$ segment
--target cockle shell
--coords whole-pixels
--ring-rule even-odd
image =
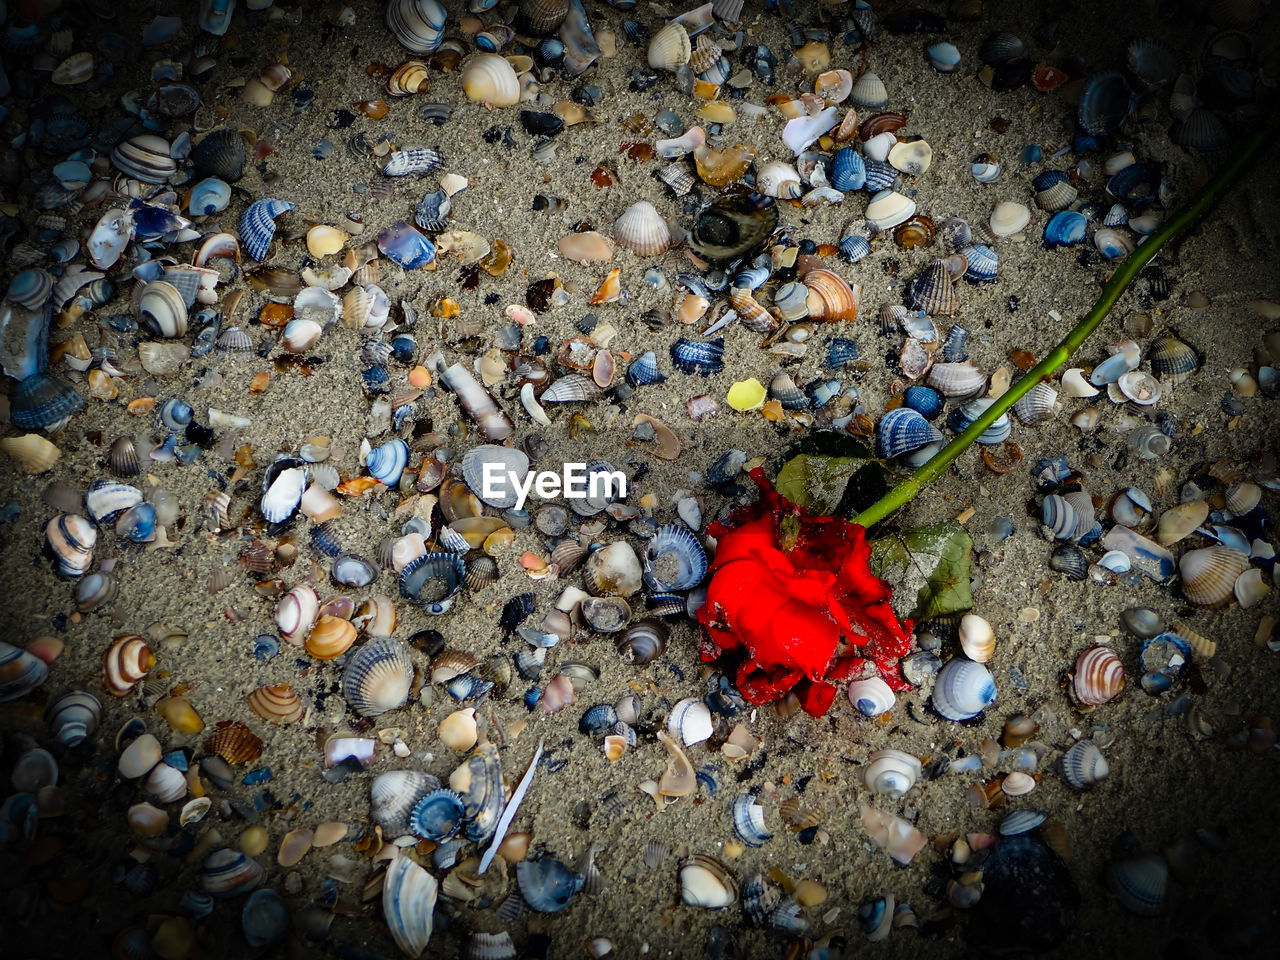
[[[335,659],[347,651],[355,641],[357,632],[354,626],[348,621],[336,616],[326,615],[319,617],[308,634],[303,647],[309,655],[320,660],[330,660]]]
[[[286,725],[300,721],[305,713],[305,708],[296,690],[287,682],[259,687],[248,695],[248,704],[253,713],[266,722],[281,725]]]
[[[648,63],[651,68],[674,72],[690,61],[692,54],[692,46],[688,32],[681,23],[670,22],[652,36],[648,48]]]
[[[954,658],[946,663],[938,673],[932,695],[932,704],[939,714],[950,720],[966,720],[974,716],[996,701],[996,690],[993,677],[984,665],[964,658]]]
[[[114,640],[104,653],[102,664],[102,674],[104,686],[109,694],[116,697],[126,697],[147,675],[154,665],[155,657],[143,637],[136,635],[122,635]]]
[[[342,678],[342,692],[349,706],[359,715],[369,717],[379,715],[405,705],[413,678],[413,665],[406,645],[389,637],[367,641],[349,657]]]
[[[512,106],[520,101],[520,82],[515,70],[507,59],[496,54],[480,53],[469,59],[462,72],[462,83],[464,92],[469,99],[496,107]]]
[[[1211,546],[1189,551],[1183,555],[1179,562],[1183,593],[1192,604],[1207,609],[1215,609],[1227,605],[1234,596],[1234,586],[1236,579],[1249,568],[1249,558],[1239,551],[1219,543]]]
[[[1124,686],[1125,674],[1123,663],[1117,654],[1106,646],[1094,645],[1081,652],[1076,662],[1072,679],[1072,692],[1077,703],[1084,707],[1089,708],[1105,704],[1118,696]]]
[[[1080,740],[1066,751],[1062,759],[1063,776],[1071,786],[1078,790],[1088,790],[1108,775],[1109,767],[1099,747],[1091,740]]]
[[[670,228],[659,212],[648,201],[639,201],[626,209],[614,223],[614,235],[618,244],[642,256],[656,256],[666,251],[672,244]]]

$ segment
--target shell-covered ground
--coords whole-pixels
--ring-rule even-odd
[[[973,448],[879,535],[959,516],[974,541],[972,608],[994,627],[996,701],[976,722],[952,723],[927,712],[928,688],[901,693],[889,713],[867,719],[841,693],[825,717],[750,705],[685,752],[700,776],[696,794],[657,804],[640,784],[661,779],[669,754],[656,736],[673,704],[710,690],[693,619],[673,616],[667,652],[644,667],[627,662],[611,637],[582,628],[549,651],[540,678],[523,680],[511,663],[526,642],[498,625],[509,599],[532,593],[534,627],[583,571],[534,580],[520,558],[551,555],[547,537],[517,523],[491,584],[462,591],[438,618],[403,600],[391,569],[362,589],[336,585],[306,516],[270,528],[258,510],[265,467],[311,443],[346,482],[365,475],[360,449],[397,435],[373,413],[364,332],[333,324],[297,364],[283,363],[261,270],[225,271],[216,294],[244,291],[222,328],[241,327],[253,349],[212,351],[160,376],[142,369],[137,346],[152,336],[127,330],[139,244],[108,271],[116,294],[89,310],[57,308],[51,341],[95,350],[118,375],[52,438],[61,456],[37,476],[4,457],[0,555],[7,643],[64,645],[39,689],[2,706],[4,782],[32,746],[57,757],[57,788],[41,794],[39,821],[26,821],[22,797],[6,804],[1,874],[6,956],[243,957],[242,894],[197,907],[208,853],[245,844],[298,926],[266,950],[291,955],[398,956],[383,909],[369,784],[387,770],[424,770],[445,781],[465,757],[440,741],[441,720],[470,706],[513,788],[542,742],[542,759],[510,830],[530,836],[529,853],[577,867],[591,847],[598,872],[561,913],[522,909],[514,868],[501,859],[471,888],[424,844],[404,847],[442,884],[427,956],[466,956],[474,933],[508,931],[520,956],[584,957],[610,940],[616,956],[953,956],[996,951],[993,924],[1021,943],[1025,904],[970,906],[990,839],[1009,810],[1043,810],[1080,905],[1051,956],[1262,956],[1274,932],[1276,756],[1268,718],[1278,709],[1274,590],[1211,610],[1190,603],[1181,585],[1132,573],[1076,580],[1050,567],[1034,463],[1063,455],[1109,531],[1113,495],[1137,487],[1161,515],[1184,500],[1205,500],[1221,527],[1230,484],[1258,483],[1263,499],[1242,525],[1264,545],[1274,534],[1277,440],[1273,367],[1280,294],[1275,145],[1189,235],[1161,251],[1072,363],[1091,370],[1124,335],[1146,346],[1172,330],[1199,353],[1198,369],[1147,409],[1062,394],[1053,420],[1012,426],[1024,463],[997,475]],[[145,131],[121,122],[170,69],[200,93],[196,111],[154,125],[167,140],[222,127],[244,132],[252,157],[225,210],[193,222],[199,237],[237,231],[241,212],[263,196],[291,201],[266,258],[281,284],[314,266],[304,238],[314,223],[363,228],[347,247],[370,243],[451,173],[466,178],[447,225],[510,247],[511,264],[495,276],[442,249],[428,270],[377,260],[396,324],[411,307],[416,365],[435,353],[467,367],[500,340],[532,283],[558,276],[566,301],[539,311],[491,389],[515,425],[511,445],[540,450],[539,470],[600,457],[628,474],[634,519],[603,519],[581,539],[643,548],[650,523],[678,523],[676,500],[696,497],[704,525],[753,488],[745,476],[714,490],[706,472],[734,448],[773,473],[790,444],[832,424],[859,430],[899,403],[901,330],[881,331],[880,307],[903,302],[911,278],[948,253],[943,236],[909,250],[883,234],[856,265],[831,252],[849,227],[865,236],[866,192],[811,206],[778,200],[781,248],[811,240],[826,267],[861,289],[857,319],[818,325],[798,358],[735,321],[724,328],[724,369],[704,377],[676,371],[669,349],[722,314],[727,290],[698,323],[679,322],[677,274],[709,271],[681,245],[652,258],[616,246],[611,263],[582,265],[559,256],[558,240],[577,228],[603,233],[640,199],[687,231],[713,186],[676,198],[636,142],[657,143],[662,112],[705,128],[714,147],[753,146],[756,165],[793,159],[776,99],[755,119],[741,105],[813,90],[816,72],[790,62],[798,42],[825,43],[830,69],[870,70],[933,158],[900,188],[937,225],[962,217],[980,240],[997,203],[1026,203],[1032,220],[1018,234],[988,240],[1000,259],[994,283],[957,283],[958,313],[933,318],[942,338],[956,322],[969,332],[967,355],[997,381],[1050,349],[1091,306],[1113,268],[1092,243],[1048,249],[1031,181],[1046,169],[1069,170],[1090,215],[1110,209],[1103,164],[1124,149],[1161,168],[1160,212],[1174,212],[1271,116],[1277,71],[1275,6],[1256,3],[929,3],[923,11],[875,6],[878,25],[864,51],[848,42],[853,7],[795,0],[788,15],[748,0],[733,25],[710,28],[735,76],[720,92],[737,116],[716,133],[676,74],[648,67],[648,37],[682,9],[586,1],[585,11],[604,54],[576,79],[551,69],[520,106],[489,107],[464,96],[458,56],[427,54],[427,89],[398,99],[387,94],[384,73],[409,58],[372,0],[238,7],[220,40],[196,27],[196,4],[8,3],[3,60],[11,89],[3,101],[6,282],[23,266],[48,266],[60,232],[86,245],[102,213],[128,203],[109,158],[116,141]],[[408,705],[369,720],[354,715],[340,693],[341,666],[283,642],[273,658],[255,657],[255,637],[275,632],[276,593],[307,581],[326,599],[392,597],[417,672]],[[145,457],[133,484],[167,512],[163,544],[132,545],[107,524],[99,531],[92,570],[113,559],[114,597],[87,613],[44,553],[46,524],[111,472],[107,452],[118,436],[136,437]],[[186,798],[156,805],[171,821],[159,836],[132,836],[125,817],[146,791],[117,775],[116,733],[133,717],[196,772],[217,724],[241,721],[262,741],[262,752],[222,784],[205,775],[193,787],[213,800],[204,818],[179,827]],[[521,407],[517,367],[546,336],[550,374],[561,343],[610,325],[615,386],[586,403],[546,404],[552,425],[539,427]],[[803,900],[804,934],[750,924],[740,901],[717,911],[683,903],[679,869],[692,854],[718,858],[742,887],[756,873]],[[89,200],[41,211],[32,198],[74,147],[51,152],[32,134],[56,94],[97,132]],[[1174,83],[1148,90],[1127,70],[1128,46],[1143,37],[1164,45],[1228,135],[1209,157],[1178,142]],[[1142,606],[1217,643],[1212,658],[1197,651],[1166,693],[1144,692],[1139,641],[1121,627],[1121,611]],[[342,549],[374,560],[413,509],[413,473],[398,487],[353,492],[326,529]],[[437,376],[398,429],[413,444],[412,470],[435,445],[454,464],[483,439]],[[728,388],[752,376],[767,386],[780,371],[802,386],[832,376],[858,392],[831,406],[773,416],[730,408]],[[1124,126],[1077,153],[1077,100],[1087,77],[1119,70],[1139,94]],[[1171,872],[1156,919],[1132,917],[1107,888],[1108,870],[1140,853],[1166,856]],[[176,396],[206,425],[212,409],[243,419],[177,461],[145,458],[165,437],[155,412]],[[1116,699],[1083,713],[1067,693],[1076,656],[1097,642],[1115,649],[1129,677]],[[501,681],[485,697],[459,705],[431,676],[429,629]],[[635,744],[613,762],[578,723],[586,708],[635,694],[643,707]],[[997,789],[1011,759],[991,747],[1016,715],[1034,719],[1035,789],[1007,800]],[[103,701],[98,732],[70,751],[49,735],[45,707],[76,689]],[[122,634],[148,637],[156,665],[125,697],[107,695],[103,653]],[[870,754],[888,747],[920,757],[926,771],[901,799],[874,795],[863,778]],[[861,815],[867,805],[906,819],[930,841],[903,867],[871,841]],[[1063,780],[1061,755],[1082,737],[1101,745],[1110,774],[1085,793]],[[248,708],[251,691],[289,683],[307,711],[299,723],[271,727]],[[368,770],[325,771],[325,740],[343,731],[378,742]],[[287,832],[344,822],[346,836],[286,867],[276,857]],[[526,691],[546,686],[566,665],[588,679],[563,711],[526,708]],[[473,51],[475,27],[511,21],[514,3],[471,15],[451,0],[445,37]],[[542,142],[519,115],[573,98],[590,114]],[[754,789],[773,839],[747,848],[735,837],[730,806]],[[387,151],[412,145],[439,150],[442,165],[422,177],[384,178]],[[858,910],[888,894],[915,914],[870,944]],[[999,30],[1019,36],[1027,63],[981,73],[983,41]],[[175,731],[154,708],[165,695],[186,697],[205,729]],[[1156,423],[1173,442],[1167,454],[1145,461],[1129,448],[1133,429]],[[653,350],[666,381],[622,390],[627,361]],[[52,69],[85,50],[95,54],[91,80],[55,86]],[[669,460],[633,421],[643,413],[668,426],[681,447]],[[836,371],[824,363],[828,336],[856,340],[862,362]],[[750,757],[731,762],[719,747],[738,723],[759,743]],[[1205,78],[1225,63],[1256,79],[1245,95]],[[924,48],[948,40],[960,53],[956,72],[935,71]],[[151,255],[189,264],[200,242],[151,243]],[[587,301],[614,266],[626,299],[590,306]],[[230,495],[229,518],[216,533],[204,510],[210,490]],[[55,349],[52,370],[89,396],[88,378]],[[771,85],[748,69],[762,43],[778,62]],[[275,550],[268,570],[254,573],[240,559],[256,543]],[[992,760],[974,773],[945,772],[946,761],[975,753]],[[978,183],[970,169],[980,153],[1001,164],[994,182]],[[715,417],[692,421],[686,403],[704,394],[720,405]],[[271,97],[257,78],[277,63],[292,75]],[[1021,82],[1036,63],[1056,66],[1043,91]],[[1176,555],[1214,543],[1197,529],[1170,547]],[[405,389],[412,365],[387,361],[391,391]],[[1092,430],[1070,422],[1090,405],[1099,408]],[[995,800],[983,810],[969,789],[985,782]],[[189,163],[173,177],[181,213]],[[961,654],[943,625],[942,660]],[[644,283],[654,267],[672,290]],[[958,839],[973,857],[953,863]]]

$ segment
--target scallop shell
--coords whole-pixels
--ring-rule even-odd
[[[54,444],[38,434],[31,433],[16,437],[6,437],[0,440],[0,450],[17,462],[30,474],[40,474],[50,469],[61,455],[61,450]]]
[[[898,799],[911,790],[922,775],[922,763],[914,755],[895,749],[881,749],[872,753],[863,774],[866,785],[875,793],[893,800]]]
[[[1043,382],[1037,384],[1014,404],[1013,411],[1022,423],[1028,425],[1045,422],[1055,418],[1059,409],[1057,401],[1058,391],[1048,384]]]
[[[1172,333],[1158,335],[1150,344],[1147,353],[1147,359],[1152,371],[1162,383],[1177,384],[1186,381],[1200,367],[1200,359],[1196,350]]]
[[[1192,604],[1207,609],[1216,609],[1227,605],[1234,598],[1234,586],[1236,579],[1249,568],[1249,558],[1239,551],[1221,544],[1211,546],[1189,551],[1183,555],[1179,562],[1183,593]]]
[[[651,68],[674,72],[691,60],[692,48],[689,33],[681,23],[671,22],[652,35],[648,48],[648,63]]]
[[[881,450],[886,457],[891,459],[926,447],[943,439],[942,433],[918,412],[905,406],[890,411],[883,416],[877,426],[877,437]]]
[[[626,209],[614,223],[614,236],[620,245],[642,256],[656,256],[664,252],[671,246],[672,240],[670,229],[660,213],[648,201],[639,201]]]
[[[933,363],[927,378],[927,383],[946,397],[951,398],[960,398],[969,397],[979,393],[986,388],[987,378],[985,372],[973,361]]]
[[[874,110],[879,110],[888,106],[889,98],[886,86],[877,74],[870,72],[864,72],[853,85],[848,97],[849,101],[859,106]]]
[[[1080,740],[1067,750],[1062,758],[1062,766],[1063,776],[1071,786],[1078,790],[1087,790],[1094,786],[1108,775],[1109,767],[1098,745],[1090,740]]]
[[[1081,652],[1076,662],[1072,679],[1072,691],[1075,701],[1083,707],[1095,707],[1106,703],[1118,696],[1124,686],[1125,674],[1123,663],[1117,654],[1106,646],[1094,645]]]
[[[955,658],[945,663],[936,678],[931,701],[934,708],[944,718],[955,721],[971,719],[996,701],[996,690],[993,677],[984,665],[962,658]]]
[[[920,273],[910,284],[906,300],[909,307],[922,311],[931,316],[952,316],[959,310],[959,304],[951,274],[942,260],[936,260]]]
[[[430,172],[440,166],[442,159],[440,154],[435,150],[423,147],[406,147],[391,152],[382,170],[383,175],[389,177],[400,177],[412,175],[422,175]]]
[[[305,714],[305,708],[296,690],[287,682],[259,687],[248,695],[248,704],[251,711],[261,719],[269,723],[283,725],[299,722]]]
[[[1110,866],[1107,872],[1107,885],[1122,907],[1129,912],[1140,917],[1155,917],[1163,913],[1168,882],[1168,863],[1159,855],[1148,855],[1118,861]]]
[[[520,101],[520,82],[515,70],[507,59],[496,54],[480,53],[469,59],[462,72],[462,83],[465,94],[470,99],[497,107],[512,106]]]
[[[217,755],[231,764],[246,764],[255,761],[263,752],[264,744],[243,722],[231,721],[222,725],[209,737],[204,742],[203,747],[206,752]]]
[[[365,717],[377,716],[405,705],[413,678],[413,666],[407,647],[401,642],[388,638],[371,640],[360,647],[348,658],[341,681],[343,695],[349,706],[358,714]]]

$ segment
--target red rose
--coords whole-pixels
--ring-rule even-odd
[[[898,668],[898,660],[910,650],[912,623],[900,623],[890,606],[891,586],[870,572],[870,548],[863,528],[838,517],[812,515],[778,494],[760,467],[750,472],[761,493],[755,504],[734,511],[728,524],[713,523],[708,531],[718,542],[705,603],[696,614],[704,633],[700,656],[707,662],[720,661],[748,702],[761,704],[777,700],[794,687],[806,712],[818,717],[829,709],[837,690],[833,681],[845,681],[875,670],[897,691],[909,688]]]

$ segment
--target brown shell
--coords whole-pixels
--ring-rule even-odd
[[[702,74],[718,63],[721,53],[719,46],[705,33],[698,37],[696,45],[691,54],[690,64],[695,74]]]
[[[428,68],[426,64],[420,61],[408,60],[396,67],[387,78],[386,87],[389,94],[397,98],[427,91],[428,81]]]
[[[1077,703],[1085,707],[1094,707],[1108,702],[1118,696],[1124,686],[1125,678],[1124,666],[1118,655],[1108,647],[1097,645],[1085,649],[1077,659],[1072,680],[1072,692]]]
[[[266,722],[279,725],[294,723],[302,719],[305,709],[296,690],[287,683],[261,686],[248,695],[248,704],[253,713]]]
[[[264,744],[245,724],[239,721],[224,721],[213,734],[204,741],[205,752],[218,755],[231,764],[246,764],[257,760],[263,752]]]
[[[921,310],[932,316],[952,316],[958,311],[959,306],[954,283],[944,263],[940,259],[928,266],[911,283],[908,294],[908,305],[914,309]]]
[[[433,683],[444,683],[456,677],[470,672],[480,665],[480,660],[468,652],[456,649],[445,649],[434,658],[431,665],[431,679]]]
[[[347,651],[355,641],[357,633],[356,627],[348,621],[331,615],[320,617],[308,635],[304,645],[306,652],[316,659],[325,660],[335,659]]]
[[[858,316],[858,292],[836,273],[826,269],[814,269],[805,274],[801,281],[808,290],[807,304],[810,318],[825,321],[851,321]]]
[[[144,638],[138,635],[123,635],[116,638],[104,653],[102,669],[104,687],[110,695],[118,697],[125,697],[145,678],[155,663],[155,656]]]
[[[743,144],[739,144],[720,151],[704,144],[695,149],[694,154],[695,163],[698,174],[704,182],[712,186],[721,187],[738,180],[746,173],[756,156],[756,148]]]
[[[893,237],[896,244],[902,249],[910,249],[929,245],[936,236],[936,230],[932,219],[922,214],[916,214],[909,218],[893,230]]]
[[[863,120],[858,129],[859,140],[865,141],[885,132],[895,132],[906,126],[907,118],[905,114],[894,112],[882,112],[873,115]]]

